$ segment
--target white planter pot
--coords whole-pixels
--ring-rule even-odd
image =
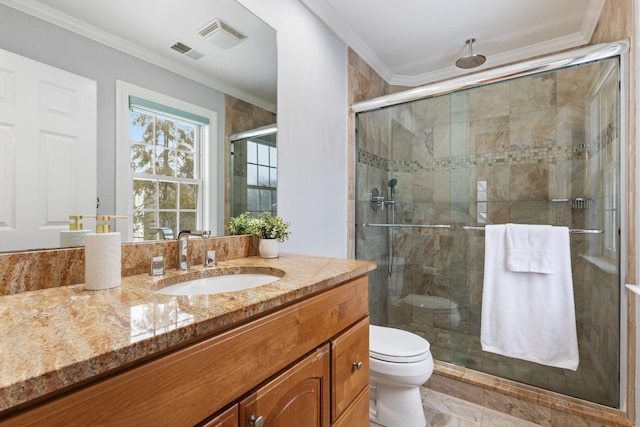
[[[259,246],[259,253],[261,257],[266,258],[277,258],[279,254],[279,243],[277,239],[260,239]]]

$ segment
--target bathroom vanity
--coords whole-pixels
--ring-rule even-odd
[[[92,337],[79,337],[81,346],[57,334],[58,327],[49,328],[49,337],[39,337],[42,354],[31,354],[44,362],[20,378],[2,379],[0,425],[97,425],[316,426],[368,426],[369,363],[368,351],[368,281],[366,273],[376,267],[371,262],[290,255],[282,255],[279,259],[245,258],[218,263],[223,268],[273,268],[286,274],[276,282],[249,290],[212,295],[176,296],[157,295],[154,291],[167,283],[212,273],[210,269],[196,269],[184,274],[174,273],[159,279],[143,275],[126,277],[120,289],[92,292],[76,285],[0,297],[0,304],[45,304],[49,309],[39,307],[40,315],[26,312],[37,332],[47,334],[41,315],[58,303],[68,301],[66,309],[77,314],[61,313],[59,317],[75,323],[73,328]],[[91,314],[83,312],[102,303],[123,317],[109,321],[105,310]],[[51,351],[75,353],[76,362],[66,361],[68,354],[46,354]],[[4,315],[0,328],[18,327]],[[107,323],[99,326],[85,324],[89,317]],[[17,361],[24,354],[9,357],[9,367]],[[145,312],[143,317],[133,316],[141,305]],[[143,336],[133,336],[134,331],[144,330]],[[116,328],[109,337],[109,322]],[[63,348],[65,341],[72,348],[67,351]],[[9,349],[0,343],[3,354]],[[106,336],[95,336],[101,330]],[[51,296],[51,305],[44,303]]]

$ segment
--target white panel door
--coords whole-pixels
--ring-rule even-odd
[[[0,49],[0,251],[59,247],[59,231],[68,229],[69,215],[95,215],[97,186],[96,165],[97,132],[96,127],[97,113],[96,82]]]

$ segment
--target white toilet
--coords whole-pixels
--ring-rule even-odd
[[[425,427],[426,423],[419,387],[429,379],[433,371],[434,365],[429,342],[418,335],[402,330],[392,328],[370,325],[370,384],[371,388],[370,407],[370,420],[386,427]]]

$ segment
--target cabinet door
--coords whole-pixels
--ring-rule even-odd
[[[203,423],[201,427],[238,427],[238,405],[234,405],[228,409],[207,422]]]
[[[366,317],[333,340],[331,353],[332,367],[332,422],[336,421],[352,402],[369,384],[369,318]]]
[[[314,352],[259,389],[240,403],[240,427],[329,427],[329,373],[330,369],[329,348],[328,343]]]

